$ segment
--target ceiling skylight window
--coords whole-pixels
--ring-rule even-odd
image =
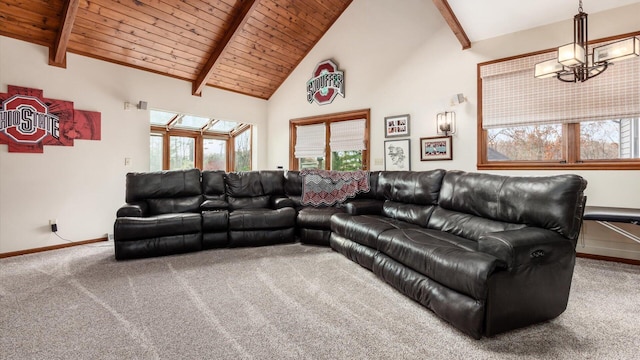
[[[227,133],[239,126],[242,124],[235,122],[231,121],[219,120],[214,123],[209,129],[209,130],[219,132],[225,132]]]
[[[173,119],[179,115],[177,113],[161,111],[151,110],[150,113],[150,124],[152,125],[165,126]]]
[[[167,111],[157,110],[150,110],[150,123],[151,127],[162,127],[167,131],[171,131],[172,129],[184,131],[193,131],[204,135],[205,134],[227,136],[231,136],[233,131],[241,131],[248,125],[243,123],[233,121],[217,119]]]
[[[182,128],[186,129],[199,130],[206,126],[210,119],[208,118],[194,116],[188,115],[182,115],[177,121],[175,125],[176,128]]]

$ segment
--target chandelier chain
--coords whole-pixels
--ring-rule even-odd
[[[578,12],[581,13],[583,12],[583,7],[582,0],[579,0],[579,5]]]

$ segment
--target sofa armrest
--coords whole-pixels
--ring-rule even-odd
[[[499,259],[505,261],[509,269],[534,263],[539,264],[554,262],[567,256],[575,256],[575,248],[572,241],[553,231],[540,228],[530,227],[526,227],[521,229],[490,233],[480,236],[478,243],[478,250],[495,256]]]
[[[119,208],[117,211],[117,217],[143,217],[147,216],[148,212],[148,207],[146,202],[137,202],[133,203],[127,203]]]
[[[285,196],[273,196],[270,201],[271,205],[270,203],[272,209],[279,209],[289,207],[295,208],[296,207],[294,201],[289,198]]]
[[[384,201],[380,200],[370,199],[354,199],[350,200],[343,205],[346,213],[353,215],[362,215],[366,214],[371,215],[377,215],[382,213]]]

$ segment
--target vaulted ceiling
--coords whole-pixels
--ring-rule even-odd
[[[0,0],[0,34],[49,47],[49,64],[66,68],[66,56],[68,52],[108,61],[190,81],[193,85],[193,95],[200,95],[206,85],[265,99],[270,97],[350,4],[353,0]],[[464,49],[471,47],[472,42],[562,20],[570,20],[577,6],[577,1],[538,0],[529,2],[506,0],[432,0]],[[585,11],[596,12],[640,2],[637,0],[585,1]]]
[[[66,68],[66,53],[70,52],[174,77],[192,82],[194,95],[199,95],[207,85],[264,99],[268,99],[348,6],[352,0],[80,0],[1,0],[0,5],[0,34],[49,47],[49,64]]]

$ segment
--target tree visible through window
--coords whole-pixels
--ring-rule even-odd
[[[234,167],[234,171],[247,171],[251,170],[251,133],[250,129],[244,131],[239,135],[235,137],[234,144],[235,142]]]
[[[203,170],[226,170],[226,165],[227,161],[226,156],[226,140],[212,139],[205,138],[203,141]]]
[[[488,129],[487,133],[488,145],[488,151],[487,156],[490,161],[512,161],[516,160],[525,161],[559,161],[563,159],[562,142],[562,125],[535,125],[533,126],[528,126]]]
[[[161,171],[163,168],[163,136],[156,134],[151,134],[150,139],[150,171]]]
[[[350,171],[361,170],[363,169],[362,158],[362,151],[344,151],[332,152],[332,162],[331,169],[338,171]]]
[[[171,136],[170,139],[170,149],[169,153],[170,165],[169,170],[186,169],[195,168],[195,138]]]

